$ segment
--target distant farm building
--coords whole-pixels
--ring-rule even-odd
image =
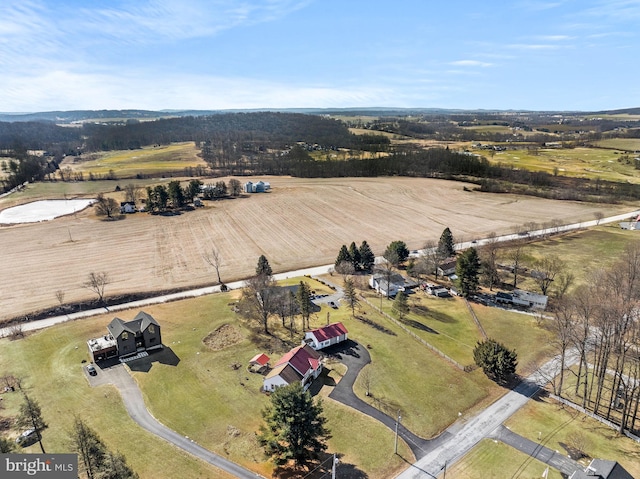
[[[620,229],[631,230],[640,230],[640,215],[633,221],[627,222],[622,222],[618,225],[622,228]]]
[[[271,188],[270,183],[261,181],[254,183],[248,180],[244,185],[244,193],[259,193],[269,191]]]
[[[162,348],[161,329],[156,320],[149,314],[141,311],[130,321],[126,322],[117,317],[112,320],[107,327],[109,334],[98,338],[90,339],[87,343],[90,356],[93,362],[115,357],[122,358]]]
[[[302,343],[309,345],[315,350],[319,350],[344,341],[348,340],[348,332],[345,326],[340,321],[305,333],[305,337]]]
[[[401,274],[395,273],[388,275],[384,273],[376,273],[369,278],[369,286],[378,293],[384,296],[393,297],[400,291],[406,292],[407,290],[415,288],[419,285],[417,282],[404,278]]]
[[[515,290],[510,293],[498,292],[495,297],[497,303],[509,304],[526,308],[541,310],[545,310],[547,306],[548,298],[546,295],[539,294],[522,290]]]
[[[121,202],[120,205],[120,210],[121,214],[125,214],[134,213],[138,210],[137,209],[134,201],[127,201],[125,202]]]

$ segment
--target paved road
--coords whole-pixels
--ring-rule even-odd
[[[136,383],[130,375],[124,365],[120,364],[104,370],[100,369],[97,376],[89,378],[90,384],[94,385],[107,383],[115,385],[120,392],[126,409],[133,420],[146,430],[198,458],[238,478],[245,479],[255,479],[263,477],[240,466],[206,449],[187,437],[181,435],[165,426],[152,416],[146,407],[141,392]]]
[[[494,430],[516,412],[543,386],[548,382],[548,378],[555,374],[557,367],[557,358],[553,358],[532,375],[525,379],[512,390],[462,425],[455,424],[447,430],[450,434],[437,448],[429,452],[406,470],[396,477],[400,479],[436,478],[442,473],[445,467],[453,464],[465,455],[479,442],[492,434]],[[565,364],[569,365],[577,360],[577,356],[569,353]]]
[[[133,302],[64,315],[29,322],[21,323],[24,331],[30,331],[44,328],[67,321],[81,319],[107,313],[136,308],[142,308],[150,305],[191,298],[215,293],[220,291],[219,285],[149,298]],[[627,213],[613,216],[603,219],[565,225],[547,229],[527,232],[527,238],[545,235],[558,232],[562,232],[615,222],[621,221],[640,214],[640,209]],[[307,275],[312,276],[325,274],[333,270],[334,265],[320,266],[282,273],[274,274],[274,279],[278,280]],[[456,245],[457,250],[484,244],[490,241],[507,241],[523,237],[517,234],[499,236],[494,239],[481,239]],[[230,290],[244,287],[245,280],[225,284]],[[0,338],[10,335],[10,328],[0,328]],[[381,256],[375,260],[381,262]]]
[[[577,462],[549,448],[538,442],[532,441],[517,434],[502,425],[492,432],[491,437],[496,439],[554,468],[569,478],[577,469],[584,470],[584,466],[582,466]]]

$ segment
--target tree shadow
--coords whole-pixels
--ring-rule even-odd
[[[417,329],[433,334],[439,334],[439,332],[415,320],[407,319],[406,318],[400,321],[404,322],[403,323],[416,329]]]
[[[331,477],[333,454],[323,452],[318,455],[318,460],[308,462],[305,466],[297,467],[290,464],[288,465],[279,466],[274,470],[273,477],[280,479],[321,479]],[[342,461],[343,454],[335,454],[338,461],[336,465],[336,477],[343,479],[368,479],[369,477],[367,473],[357,468],[356,465]]]
[[[378,331],[392,336],[396,336],[395,332],[365,317],[356,315],[354,318],[372,327]]]

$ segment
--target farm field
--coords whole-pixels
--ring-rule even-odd
[[[640,170],[635,170],[633,166],[618,162],[619,157],[625,153],[623,151],[595,148],[574,148],[572,149],[539,149],[537,156],[526,150],[509,150],[497,152],[492,156],[483,150],[472,150],[484,156],[492,163],[535,171],[543,171],[552,174],[557,170],[559,175],[584,178],[640,183]]]
[[[554,220],[564,223],[592,220],[597,210],[607,215],[627,211],[632,207],[556,201],[524,196],[490,194],[463,190],[465,183],[426,179],[397,178],[355,179],[300,179],[266,178],[273,186],[272,192],[217,202],[207,202],[205,207],[175,216],[156,216],[138,213],[117,221],[103,221],[94,216],[91,208],[77,214],[43,223],[0,228],[0,243],[3,249],[3,264],[9,273],[0,278],[3,305],[0,321],[57,305],[56,291],[64,290],[66,302],[87,301],[95,295],[82,286],[90,272],[106,272],[111,280],[104,291],[107,296],[132,292],[155,291],[213,284],[216,273],[202,258],[214,246],[222,257],[221,277],[225,282],[250,277],[260,254],[266,255],[275,273],[333,262],[341,245],[366,240],[378,256],[391,241],[403,239],[411,250],[421,248],[427,240],[436,241],[445,227],[450,227],[457,241],[487,236],[491,232],[501,233],[512,232],[526,222],[544,223]]]
[[[191,141],[183,143],[176,143],[166,146],[154,146],[131,150],[121,150],[110,152],[88,154],[83,157],[66,157],[60,168],[70,167],[75,171],[82,172],[87,175],[91,173],[95,175],[106,175],[112,169],[118,178],[135,178],[137,174],[148,175],[158,174],[170,171],[180,171],[187,167],[206,166],[205,162],[196,155],[199,151]]]
[[[613,138],[611,139],[607,139],[601,140],[594,142],[595,146],[602,148],[611,148],[630,151],[640,151],[640,139],[628,138]]]

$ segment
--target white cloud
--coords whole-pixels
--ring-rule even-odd
[[[450,62],[450,65],[458,66],[473,67],[488,67],[494,65],[491,63],[474,60],[459,60],[457,61]]]

